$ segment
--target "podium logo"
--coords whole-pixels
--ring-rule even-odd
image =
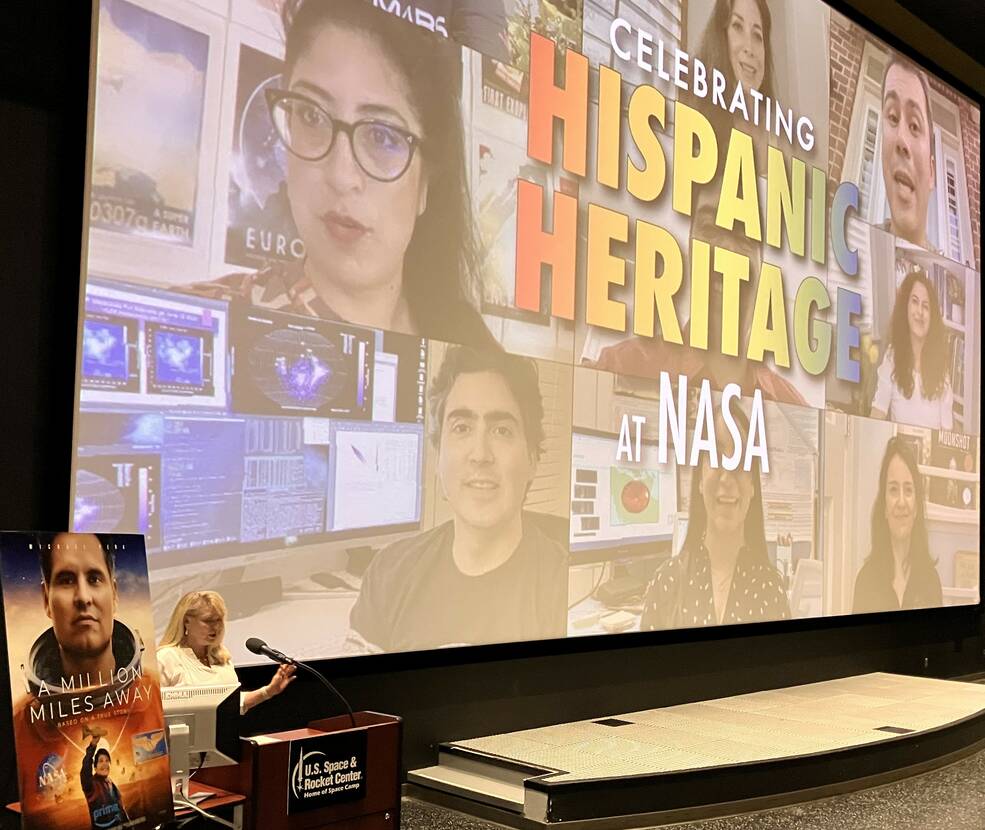
[[[305,787],[305,782],[315,777],[321,777],[322,762],[315,759],[326,757],[324,752],[313,751],[306,753],[302,751],[291,775],[291,786],[294,796],[299,799],[303,799],[308,788]]]
[[[358,756],[347,758],[328,760],[325,753],[318,751],[311,751],[306,753],[302,750],[291,774],[291,786],[294,797],[301,800],[316,796],[331,795],[342,792],[359,790],[363,784],[364,776]]]
[[[336,802],[359,799],[366,795],[366,733],[358,731],[335,734],[326,734],[293,742],[289,754],[287,768],[290,784],[288,792],[288,812],[319,809]]]

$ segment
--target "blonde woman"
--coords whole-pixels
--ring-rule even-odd
[[[237,683],[238,679],[229,652],[223,645],[225,629],[226,607],[221,595],[213,591],[187,592],[176,604],[157,651],[162,687],[185,686],[223,685]],[[268,685],[257,690],[241,693],[241,713],[281,693],[294,679],[294,666],[281,665]]]

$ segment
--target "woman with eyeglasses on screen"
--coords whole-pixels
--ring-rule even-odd
[[[223,644],[227,612],[225,603],[221,595],[213,591],[197,591],[184,594],[175,606],[157,650],[157,657],[162,687],[225,685],[239,683],[229,652]],[[267,687],[240,694],[240,714],[284,691],[294,678],[294,666],[280,665]]]
[[[935,289],[923,271],[914,271],[906,276],[898,290],[890,324],[889,346],[877,372],[877,385],[870,412],[871,417],[950,431],[953,427],[953,393],[946,374],[947,352],[946,332]]]
[[[477,346],[497,345],[472,303],[477,293],[476,243],[465,173],[464,135],[459,99],[462,47],[377,8],[368,0],[288,0],[284,6],[285,56],[281,87],[266,90],[266,101],[277,137],[287,150],[286,189],[292,215],[306,254],[302,265],[271,264],[255,274],[237,274],[194,288],[197,292],[244,297],[253,305]]]
[[[924,484],[913,452],[905,440],[895,436],[888,443],[881,463],[877,495],[872,509],[871,526],[871,550],[856,578],[852,613],[858,613],[943,606],[942,585],[929,549],[929,538],[926,524]]]
[[[698,467],[692,469],[687,533],[680,554],[659,567],[646,592],[640,630],[665,629],[788,619],[791,615],[781,576],[770,561],[767,549],[759,462],[755,457],[747,472],[741,460],[738,469],[727,471],[720,460],[733,452],[733,441],[720,413],[714,422],[718,441],[719,467],[712,468],[705,453]],[[731,410],[740,434],[748,434],[749,424],[745,414],[736,407]]]

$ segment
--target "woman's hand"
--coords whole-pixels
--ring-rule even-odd
[[[280,665],[274,675],[267,687],[269,696],[273,697],[283,692],[286,688],[295,678],[295,665]]]

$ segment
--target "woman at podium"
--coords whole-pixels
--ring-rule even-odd
[[[213,591],[187,592],[176,604],[157,650],[157,655],[162,687],[181,686],[206,686],[234,684],[239,682],[229,652],[223,645],[225,629],[226,607],[221,595]],[[294,666],[280,665],[268,685],[256,690],[241,693],[240,714],[281,693],[294,679]]]

